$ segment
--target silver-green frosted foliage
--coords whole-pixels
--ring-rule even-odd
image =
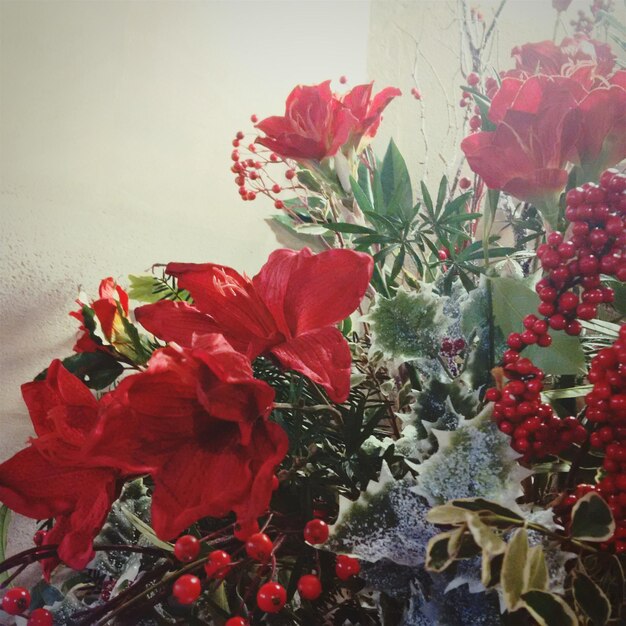
[[[420,491],[427,493],[433,504],[442,504],[454,498],[480,497],[491,498],[502,495],[508,486],[508,479],[515,466],[515,461],[511,458],[508,440],[490,420],[477,424],[470,422],[464,424],[450,435],[450,445],[441,448],[422,467],[419,478]]]
[[[385,486],[381,491],[372,495],[364,493],[358,501],[351,505],[350,510],[334,530],[333,535],[327,545],[330,550],[352,553],[363,560],[373,562],[383,559],[387,559],[401,565],[416,566],[424,562],[426,542],[439,531],[425,519],[430,507],[422,497],[411,491],[412,484],[404,481],[399,481]]]
[[[432,357],[436,355],[439,346],[441,329],[436,327],[441,319],[441,299],[433,294],[420,292],[415,294],[399,291],[392,299],[381,298],[370,314],[370,320],[375,343],[387,356],[395,358],[415,359],[423,357]]]

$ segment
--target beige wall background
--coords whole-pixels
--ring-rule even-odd
[[[0,460],[20,449],[32,430],[18,389],[56,357],[69,355],[76,328],[68,314],[80,287],[95,295],[100,278],[111,275],[123,281],[128,273],[141,273],[154,263],[172,260],[219,261],[253,274],[278,243],[263,220],[274,210],[267,202],[241,203],[230,172],[230,143],[236,130],[250,130],[249,115],[282,114],[285,97],[296,83],[314,83],[345,74],[352,85],[375,78],[378,86],[397,85],[406,95],[389,106],[376,143],[381,151],[392,135],[404,153],[415,181],[422,175],[434,186],[442,173],[456,170],[462,113],[457,104],[461,85],[459,3],[454,0],[344,0],[64,1],[0,0],[0,271]],[[551,38],[555,15],[550,0],[509,0],[502,12],[488,62],[506,68],[514,44]],[[31,525],[17,525],[10,550],[30,544]],[[468,2],[481,10],[488,23],[500,2]],[[564,23],[589,1],[574,0]],[[417,85],[424,98],[419,103],[408,94]]]

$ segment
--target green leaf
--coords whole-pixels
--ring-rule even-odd
[[[0,563],[5,560],[9,526],[11,517],[11,510],[5,505],[3,503],[0,507]],[[0,573],[0,583],[4,581],[9,576],[8,572]]]
[[[578,626],[578,621],[573,611],[560,596],[546,591],[538,590],[532,590],[522,594],[522,599],[525,607],[540,626]]]
[[[318,181],[308,170],[301,170],[297,172],[297,178],[300,183],[312,191],[316,193],[320,193],[322,191]]]
[[[506,543],[485,524],[480,519],[478,516],[468,516],[467,525],[473,537],[476,544],[482,548],[485,553],[493,555],[505,552],[506,547]]]
[[[382,191],[386,207],[386,213],[394,215],[403,215],[409,212],[413,208],[412,192],[409,174],[404,160],[392,138],[390,142],[382,163],[381,178]]]
[[[142,302],[151,303],[166,299],[173,300],[183,300],[188,301],[190,297],[187,291],[174,289],[166,279],[150,275],[139,276],[129,275],[130,287],[128,291],[130,299]],[[282,215],[274,217],[283,225],[284,220],[279,218],[287,217],[289,221],[292,219],[287,216]],[[288,226],[291,230],[292,225]]]
[[[122,365],[111,355],[102,351],[90,352],[78,353],[66,358],[62,362],[64,367],[91,388],[97,390],[105,388],[111,385],[122,373],[124,369]],[[47,373],[47,368],[37,376],[34,380],[45,380]]]
[[[611,609],[611,605],[609,600],[605,594],[595,582],[583,572],[577,571],[575,573],[572,589],[575,602],[579,606],[583,613],[587,615],[592,622],[593,626],[604,626],[610,617]]]
[[[468,499],[456,499],[449,502],[452,506],[470,511],[479,512],[486,512],[494,514],[500,517],[511,519],[521,522],[525,521],[522,517],[513,511],[503,506],[489,500],[482,498],[470,498]]]
[[[372,188],[374,211],[380,215],[386,214],[387,210],[383,190],[380,171],[378,169],[374,169],[373,176]]]
[[[461,523],[465,523],[470,514],[465,510],[450,504],[443,504],[445,505],[434,506],[427,514],[426,518],[431,524],[446,525],[455,525]]]
[[[363,212],[368,211],[374,211],[374,207],[370,199],[361,187],[353,177],[350,177],[350,184],[356,201],[359,207]]]
[[[347,233],[376,234],[376,231],[368,227],[356,224],[348,223],[332,223],[324,224],[323,227],[336,232]]]
[[[436,213],[438,214],[441,212],[447,191],[447,183],[448,185],[447,176],[443,175],[439,185],[437,198],[436,205]]]
[[[530,313],[535,313],[539,304],[539,299],[535,292],[531,289],[521,280],[508,277],[491,278],[493,307],[495,323],[500,327],[505,338],[512,332],[523,332],[523,318]],[[585,371],[585,363],[583,350],[577,337],[572,337],[560,332],[552,332],[553,341],[549,349],[544,349],[535,345],[527,347],[523,354],[530,359],[547,374],[558,375],[579,375]]]
[[[548,570],[543,549],[541,545],[537,545],[529,548],[525,574],[525,587],[529,589],[538,589],[545,590],[548,586],[549,577]]]
[[[425,566],[427,570],[435,572],[441,572],[454,562],[455,557],[459,550],[462,536],[465,531],[463,527],[443,533],[431,538],[428,542],[426,549],[426,555]]]
[[[482,558],[481,575],[481,583],[487,588],[495,587],[500,581],[504,554],[500,553],[492,555],[483,550]]]
[[[132,525],[151,543],[156,546],[172,553],[175,547],[171,543],[165,542],[159,539],[152,528],[128,509],[126,507],[122,507],[124,514]]]
[[[513,534],[512,538],[507,546],[502,566],[501,577],[501,582],[504,601],[508,610],[514,611],[519,607],[520,599],[525,587],[524,572],[528,551],[527,532],[525,528],[518,528]]]
[[[596,492],[589,492],[577,501],[572,510],[571,515],[571,522],[570,533],[572,537],[581,540],[597,542],[606,541],[611,538],[615,530],[615,522],[611,511],[607,503]]]

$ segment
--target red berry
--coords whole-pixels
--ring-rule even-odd
[[[258,561],[263,562],[268,561],[271,556],[274,546],[272,540],[264,533],[255,533],[248,538],[245,545],[246,552],[248,556]]]
[[[248,621],[241,617],[231,617],[226,621],[225,626],[247,626],[249,625]]]
[[[43,608],[39,608],[32,611],[28,619],[27,626],[53,626],[53,616],[51,612]]]
[[[335,570],[337,577],[341,580],[347,580],[360,572],[360,565],[358,560],[352,557],[345,555],[338,555],[336,561]]]
[[[280,486],[280,482],[277,476],[273,474],[272,479],[272,483],[271,488],[272,486],[272,491],[276,491],[279,487]]]
[[[344,75],[342,75],[341,77],[340,75],[339,82],[342,84],[346,84],[347,82],[347,77]]]
[[[257,593],[257,604],[260,610],[269,613],[276,613],[280,611],[286,603],[287,597],[286,591],[283,586],[275,582],[268,582],[261,586]]]
[[[465,190],[471,187],[471,181],[470,179],[466,177],[462,177],[459,181],[459,187],[464,190]]]
[[[183,535],[176,540],[174,547],[174,554],[179,561],[186,562],[191,562],[197,557],[200,551],[200,543],[197,538],[191,535]]]
[[[438,252],[438,257],[440,261],[444,261],[447,260],[448,256],[448,254],[446,250],[444,249],[440,249]]]
[[[329,529],[327,523],[320,519],[313,519],[306,523],[304,530],[304,540],[311,544],[322,544],[329,538]]]
[[[199,596],[201,592],[201,584],[199,578],[190,574],[184,574],[175,581],[172,592],[177,601],[181,604],[192,604]]]
[[[229,566],[231,562],[231,558],[229,554],[222,550],[216,550],[210,553],[208,561],[204,564],[205,571],[208,577],[217,579],[224,578],[228,572]]]
[[[33,541],[36,546],[41,546],[44,542],[47,535],[47,531],[43,530],[39,530],[35,532],[33,537]]]
[[[25,611],[30,606],[31,598],[30,593],[24,587],[16,587],[8,590],[5,594],[2,600],[2,610],[11,615],[19,615]]]
[[[282,209],[285,207],[284,202],[280,200],[276,200],[274,203],[275,208],[278,209]]]
[[[256,114],[252,114],[250,118],[251,122],[256,124],[258,121],[258,116]]]
[[[298,591],[301,597],[306,600],[315,600],[321,595],[322,589],[321,583],[318,577],[308,574],[310,575],[305,575],[300,578],[297,585]]]
[[[288,169],[285,173],[285,177],[289,180],[291,180],[295,177],[296,173],[293,169]]]
[[[499,400],[501,395],[498,389],[494,388],[491,388],[486,391],[485,395],[485,399],[490,402],[494,402]]]
[[[467,80],[468,85],[472,86],[476,86],[480,81],[479,75],[474,72],[473,72],[469,74],[468,73]]]

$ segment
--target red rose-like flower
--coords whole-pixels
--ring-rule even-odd
[[[165,341],[173,341],[184,346],[191,346],[194,335],[219,332],[237,349],[252,359],[261,354],[271,353],[284,367],[300,372],[325,389],[333,401],[342,402],[348,397],[351,362],[350,350],[342,335],[334,325],[352,313],[360,302],[368,286],[373,267],[372,257],[349,250],[330,250],[314,255],[306,248],[298,252],[286,249],[274,251],[259,273],[252,279],[242,276],[231,268],[213,264],[192,264],[170,263],[165,271],[177,277],[180,286],[188,290],[194,299],[194,306],[181,302],[162,301],[136,309],[137,320],[148,330]]]
[[[299,160],[320,160],[334,155],[343,144],[347,141],[357,122],[349,110],[333,94],[330,87],[330,80],[314,86],[297,86],[287,98],[285,115],[266,118],[256,125],[266,136],[257,138],[257,142],[283,157]]]
[[[576,144],[572,159],[582,165],[589,177],[595,178],[605,169],[618,163],[626,157],[626,89],[620,84],[626,74],[626,70],[617,73],[612,80],[613,84],[604,88],[598,87],[590,91],[579,104],[579,109],[581,113],[581,132]]]
[[[580,114],[577,108],[577,97],[584,95],[583,88],[574,81],[560,77],[553,78],[539,75],[525,80],[506,78],[493,100],[489,112],[490,120],[497,125],[495,131],[476,133],[464,139],[461,146],[473,171],[480,175],[489,188],[503,190],[522,200],[539,201],[559,192],[564,188],[567,178],[567,172],[564,168],[567,156],[574,146],[579,134]]]
[[[99,298],[88,305],[80,301],[76,301],[82,308],[69,314],[81,322],[80,333],[74,348],[75,352],[93,352],[97,350],[109,350],[95,341],[86,327],[83,307],[87,306],[93,310],[94,314],[100,325],[105,339],[112,344],[116,343],[117,338],[125,333],[120,311],[124,316],[128,316],[129,306],[129,297],[125,290],[118,285],[111,276],[102,280],[99,287]]]
[[[342,97],[341,101],[350,111],[357,121],[349,143],[358,152],[363,148],[367,140],[374,137],[380,124],[382,112],[394,98],[401,95],[401,91],[393,86],[384,89],[372,98],[372,91],[373,83],[356,86]]]
[[[105,466],[95,466],[85,458],[84,447],[98,421],[98,403],[87,387],[63,367],[58,359],[51,364],[45,380],[28,383],[21,387],[38,438],[31,440],[31,445],[0,465],[0,500],[13,510],[23,515],[37,519],[55,518],[54,528],[45,535],[44,544],[51,545],[58,544],[58,558],[75,569],[82,569],[93,557],[92,540],[102,527],[113,501],[118,497],[120,472]],[[47,578],[58,562],[55,558],[43,562],[44,572]]]
[[[223,517],[233,510],[243,524],[255,519],[267,509],[272,491],[272,478],[276,467],[287,452],[289,440],[280,426],[266,419],[272,407],[275,392],[265,382],[254,379],[248,358],[232,349],[222,336],[213,334],[196,337],[190,349],[171,345],[154,353],[146,371],[126,378],[115,391],[117,397],[128,409],[127,413],[108,412],[95,439],[103,460],[109,455],[108,461],[130,473],[143,466],[153,477],[155,485],[152,504],[152,523],[157,535],[170,540],[194,522],[205,516]],[[120,434],[135,441],[132,454],[117,442]]]
[[[610,47],[604,43],[580,34],[574,37],[566,38],[558,45],[550,41],[544,41],[524,44],[513,49],[511,54],[515,59],[516,69],[504,72],[504,77],[526,78],[532,75],[541,74],[552,76],[566,76],[574,79],[587,89],[604,84],[614,70],[616,58]]]

